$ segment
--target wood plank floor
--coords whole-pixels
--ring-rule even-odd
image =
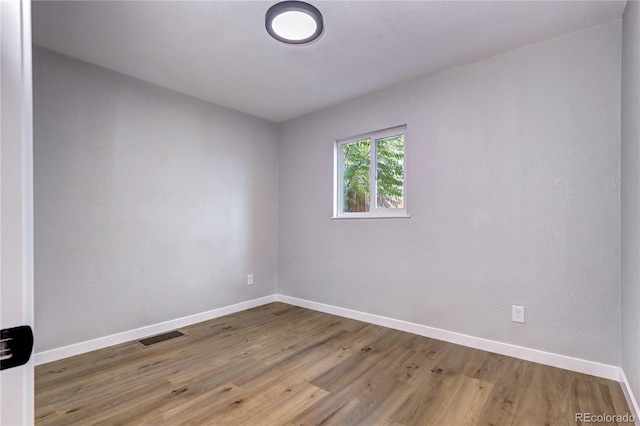
[[[518,425],[575,424],[575,413],[620,414],[630,413],[619,383],[482,351],[280,303],[267,305],[183,328],[188,335],[144,348],[134,341],[36,367],[36,425],[168,425],[191,424],[266,425],[356,424],[365,425]]]

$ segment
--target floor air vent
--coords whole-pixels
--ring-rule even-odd
[[[162,342],[182,336],[186,336],[186,334],[176,330],[168,332],[159,335],[137,340],[138,343],[144,347],[146,347]]]

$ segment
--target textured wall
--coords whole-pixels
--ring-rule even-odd
[[[619,366],[620,289],[619,152],[621,23],[614,22],[534,45],[404,84],[290,121],[280,128],[279,168],[279,293],[495,340]],[[333,140],[404,123],[408,125],[406,153],[409,219],[331,220]],[[526,306],[526,325],[511,323],[511,304]]]
[[[640,398],[640,172],[640,58],[640,2],[631,0],[627,5],[623,19],[622,58],[622,106],[621,129],[621,280],[622,301],[621,318],[622,367],[631,385],[636,399]]]
[[[275,293],[277,276],[277,128],[271,123],[229,110],[36,47],[34,54],[35,234],[35,308],[36,352],[42,351],[214,309]],[[246,274],[255,273],[255,285],[246,286]]]

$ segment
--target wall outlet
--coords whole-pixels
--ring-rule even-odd
[[[252,285],[254,281],[254,279],[253,274],[248,274],[247,277],[247,285]]]
[[[512,320],[513,322],[524,323],[525,321],[525,314],[524,307],[520,306],[513,305],[512,308]]]

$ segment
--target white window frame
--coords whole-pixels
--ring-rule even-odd
[[[332,219],[381,218],[406,218],[410,217],[407,211],[407,139],[407,124],[356,135],[342,139],[335,140],[334,145],[334,181],[333,214]],[[404,134],[404,147],[403,208],[376,208],[377,190],[376,168],[377,164],[377,140],[387,137],[399,135]],[[370,212],[344,212],[344,181],[343,177],[344,165],[344,159],[342,153],[342,147],[347,144],[359,141],[369,139],[371,144],[371,166],[369,171],[370,195]]]

